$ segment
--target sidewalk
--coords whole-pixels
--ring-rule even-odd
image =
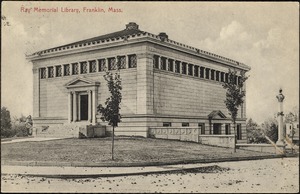
[[[28,142],[43,141],[55,140],[62,139],[66,139],[64,138],[51,138],[35,137],[31,137],[29,138],[16,139],[5,141],[1,141],[1,144],[17,143],[20,142]]]
[[[206,163],[184,164],[165,165],[159,166],[154,166],[132,167],[80,167],[64,166],[66,167],[58,166],[21,166],[1,165],[1,175],[14,174],[40,177],[57,178],[86,178],[109,177],[123,176],[138,175],[143,175],[159,173],[164,173],[177,172],[191,170],[204,170],[208,168],[212,168],[219,164],[223,162],[236,162],[239,160],[228,161],[224,161],[220,160],[212,163]],[[281,157],[274,157],[272,158],[265,158],[264,160],[269,159],[267,160],[275,159]]]

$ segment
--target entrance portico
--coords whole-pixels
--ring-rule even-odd
[[[100,84],[99,82],[92,81],[83,77],[79,77],[65,84],[65,86],[68,89],[69,101],[68,103],[69,107],[68,121],[69,123],[82,121],[86,121],[90,123],[95,124],[96,122],[96,114],[97,106],[98,88]]]

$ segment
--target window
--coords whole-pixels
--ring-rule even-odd
[[[175,61],[175,73],[180,73],[180,61]]]
[[[173,72],[173,60],[172,59],[168,59],[167,61],[168,65],[167,64],[168,70],[169,71]]]
[[[224,82],[224,72],[221,72],[221,82]]]
[[[120,56],[119,55],[118,60],[119,69],[125,69],[126,67],[126,57],[124,56]]]
[[[72,75],[77,75],[79,71],[78,68],[78,63],[73,63],[72,66]]]
[[[154,68],[159,69],[159,56],[155,55],[154,56],[153,60]]]
[[[45,79],[46,77],[46,68],[41,68],[40,71],[40,77],[41,79]]]
[[[81,74],[86,74],[87,72],[87,62],[81,62],[80,65],[80,69],[81,73],[80,71]]]
[[[171,125],[172,127],[171,122],[163,122],[163,127],[171,127]]]
[[[241,124],[237,124],[237,140],[241,140],[242,138]]]
[[[211,80],[215,80],[215,70],[211,70]]]
[[[96,72],[96,62],[94,59],[93,61],[89,61],[89,67],[90,73],[92,73]]]
[[[137,59],[136,55],[130,55],[128,56],[129,58],[129,68],[136,68],[137,64]]]
[[[62,68],[59,64],[59,66],[56,66],[56,77],[61,77],[62,75]]]
[[[204,67],[200,67],[200,77],[203,78],[204,78],[204,70],[205,68]]]
[[[228,135],[230,134],[230,124],[225,124],[225,134]]]
[[[216,81],[221,81],[219,80],[220,74],[220,72],[218,71],[216,71]]]
[[[108,58],[108,70],[115,70],[116,68],[116,58]]]
[[[188,64],[188,75],[194,76],[193,75],[193,64]]]
[[[54,76],[54,67],[48,67],[48,78],[53,78]]]
[[[65,64],[64,67],[64,76],[69,76],[70,74],[70,65],[69,64]]]
[[[189,127],[189,123],[184,122],[183,124],[182,122],[182,127]]]
[[[225,73],[225,82],[228,83],[228,73]]]
[[[187,72],[187,66],[186,68],[187,64],[182,62],[182,74],[186,74]]]
[[[200,128],[200,132],[201,134],[205,134],[205,123],[198,123],[198,127]]]
[[[210,70],[211,69],[207,68],[205,70],[206,75],[205,73],[205,78],[208,79],[209,79],[209,76]]]
[[[105,71],[105,61],[107,60],[103,59],[99,59],[98,62],[99,68],[99,72],[101,72]]]
[[[167,59],[163,57],[161,57],[161,61],[159,62],[161,62],[160,67],[161,68],[159,69],[166,70],[166,61]]]
[[[199,66],[195,65],[194,68],[194,75],[195,77],[199,77]]]

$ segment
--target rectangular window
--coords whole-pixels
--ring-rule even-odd
[[[172,127],[171,122],[163,122],[163,127],[171,127],[171,125]]]
[[[199,66],[195,65],[194,68],[194,75],[195,77],[199,77]]]
[[[200,134],[205,134],[205,123],[198,123],[198,127],[200,128]]]
[[[54,76],[54,67],[48,67],[48,78],[53,78]]]
[[[154,68],[159,69],[159,56],[155,55],[154,54],[153,60]]]
[[[120,56],[119,55],[118,60],[119,69],[125,69],[126,67],[126,56]]]
[[[103,59],[98,59],[98,63],[99,67],[98,68],[99,72],[101,72],[105,71],[105,64],[106,66],[105,61],[107,60]]]
[[[108,58],[108,70],[115,70],[116,68],[116,58]]]
[[[224,72],[221,72],[221,82],[224,82]]]
[[[221,81],[219,80],[220,74],[220,72],[218,71],[216,71],[216,81]]]
[[[167,59],[163,57],[161,57],[161,61],[159,62],[161,62],[160,67],[161,68],[159,69],[166,70],[166,61]]]
[[[204,78],[204,70],[205,68],[204,67],[200,67],[200,77],[203,78]]]
[[[237,140],[241,140],[242,138],[241,124],[237,124]]]
[[[93,61],[89,61],[89,69],[90,73],[92,73],[96,72],[96,60],[91,60]]]
[[[215,70],[211,70],[211,80],[215,80]]]
[[[81,62],[80,65],[80,69],[81,73],[80,71],[81,74],[86,74],[87,72],[87,62]]]
[[[40,77],[41,79],[45,79],[46,77],[46,68],[41,68],[40,71]]]
[[[228,77],[228,73],[225,73],[225,82],[228,83],[229,81]]]
[[[205,76],[206,79],[210,79],[209,78],[210,69],[208,68],[206,68],[205,71],[206,75]]]
[[[136,68],[137,66],[137,56],[135,55],[129,55],[128,58],[129,56],[128,60],[129,58],[129,68]]]
[[[55,67],[56,69],[56,77],[61,77],[62,75],[62,67],[60,65]]]
[[[180,73],[180,61],[175,61],[175,73]]]
[[[173,60],[172,59],[168,59],[167,63],[168,61],[168,71],[169,71],[173,72]]]
[[[184,122],[183,124],[182,122],[182,127],[189,127],[189,123]]]
[[[186,63],[182,63],[182,74],[187,74],[187,64]]]
[[[226,135],[230,135],[230,124],[225,124],[225,133]]]
[[[77,75],[79,72],[78,67],[78,63],[73,63],[72,66],[72,75]]]
[[[64,67],[64,76],[69,76],[70,74],[70,65],[69,64],[65,64]]]
[[[188,64],[188,75],[194,76],[193,75],[193,64]]]

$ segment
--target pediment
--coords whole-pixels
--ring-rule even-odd
[[[209,120],[210,119],[223,119],[227,117],[219,110],[215,111],[217,110],[213,111],[208,115]]]
[[[77,87],[92,86],[98,86],[100,83],[93,80],[88,79],[83,77],[78,77],[65,84],[65,87],[70,88]]]

